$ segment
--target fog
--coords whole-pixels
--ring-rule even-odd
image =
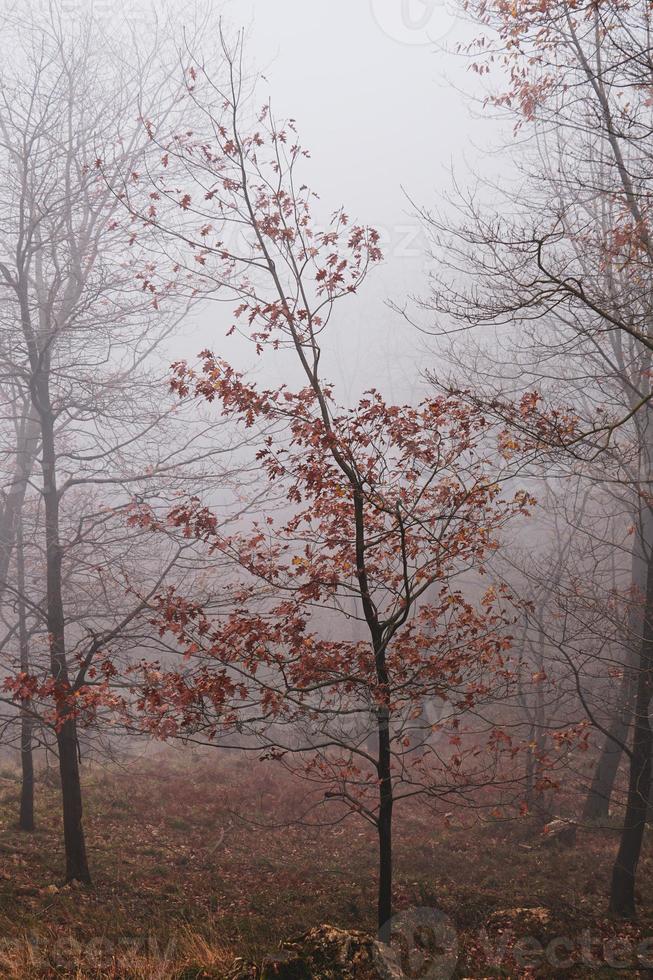
[[[595,976],[603,970],[644,977],[652,970],[653,628],[651,196],[653,119],[649,2],[371,0],[300,3],[296,0],[8,1],[1,10],[0,143],[0,814],[0,977],[262,980]]]
[[[488,167],[488,149],[501,141],[502,126],[481,116],[473,100],[484,92],[455,50],[471,32],[460,14],[439,4],[416,4],[406,23],[399,4],[388,2],[349,4],[343,0],[314,8],[298,2],[262,2],[227,4],[224,15],[247,30],[247,60],[261,72],[260,98],[270,98],[278,118],[295,118],[301,142],[311,153],[306,177],[321,199],[315,215],[321,221],[342,205],[354,219],[373,225],[381,232],[384,261],[343,317],[339,317],[325,347],[331,370],[349,401],[367,387],[381,385],[392,399],[413,401],[419,394],[424,352],[417,349],[415,330],[387,307],[388,299],[402,305],[412,296],[424,294],[431,266],[423,224],[416,218],[416,209],[442,201],[452,182],[452,169],[475,170],[482,159],[485,173]],[[201,337],[210,340],[213,325],[209,314]],[[210,50],[210,38],[202,42]]]

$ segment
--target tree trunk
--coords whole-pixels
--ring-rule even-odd
[[[582,815],[584,820],[604,820],[608,817],[611,798],[623,751],[623,747],[626,743],[630,726],[636,689],[636,672],[633,668],[632,657],[625,670],[619,694],[619,703],[601,751],[586,799]]]
[[[32,716],[24,706],[21,710],[21,767],[22,773],[19,820],[19,829],[30,832],[34,830],[34,774],[32,744]],[[21,672],[28,673],[30,665],[25,593],[24,546],[23,538],[22,517],[19,517],[16,535],[16,571],[18,598],[18,617],[20,658]]]
[[[26,406],[23,412],[16,438],[16,458],[13,475],[2,506],[0,510],[0,595],[4,592],[7,582],[7,577],[16,538],[27,487],[34,465],[38,447],[40,428],[38,419],[33,413],[31,406]]]
[[[32,745],[32,720],[29,714],[23,710],[21,721],[21,765],[22,773],[19,820],[19,829],[30,832],[34,830],[34,775]]]
[[[392,915],[392,829],[393,791],[391,773],[390,717],[388,708],[384,706],[379,711],[378,731],[379,741],[378,766],[379,788],[379,809],[378,822],[379,856],[378,909],[378,920],[379,938],[389,943],[390,937],[386,935]]]
[[[82,798],[79,765],[79,749],[76,720],[68,698],[70,687],[65,644],[65,624],[61,577],[62,563],[62,550],[59,538],[59,497],[56,480],[56,460],[54,430],[54,418],[49,401],[48,380],[42,380],[37,390],[37,403],[41,421],[43,485],[45,518],[47,580],[47,620],[50,643],[51,672],[58,689],[57,740],[61,781],[66,862],[66,881],[76,880],[86,884],[91,883],[86,853],[82,816]]]
[[[637,677],[637,687],[633,726],[633,742],[630,763],[629,784],[626,811],[619,849],[613,870],[610,897],[610,911],[622,917],[632,917],[635,913],[635,881],[645,827],[651,787],[651,753],[653,740],[649,716],[653,686],[653,555],[648,560],[646,596],[641,653]]]
[[[365,523],[362,491],[357,478],[340,465],[352,483],[356,534],[356,552],[357,574],[363,611],[369,630],[374,655],[375,673],[378,687],[375,696],[378,700],[377,715],[378,749],[376,768],[379,788],[379,809],[377,826],[379,841],[379,867],[377,921],[380,939],[389,942],[390,920],[392,916],[392,815],[393,807],[392,760],[390,721],[391,717],[390,679],[386,659],[386,645],[390,637],[384,635],[380,625],[377,611],[370,595],[366,566],[365,547]]]
[[[30,364],[30,392],[32,404],[39,421],[41,441],[41,464],[45,518],[45,538],[47,594],[46,619],[49,638],[51,674],[55,685],[56,713],[55,723],[61,781],[66,865],[66,881],[91,882],[86,853],[82,819],[82,798],[79,765],[79,750],[76,719],[70,696],[71,692],[66,652],[62,575],[62,552],[59,523],[60,496],[57,484],[57,459],[55,433],[56,415],[52,404],[50,387],[52,350],[58,323],[49,320],[50,312],[48,290],[43,277],[41,243],[37,227],[35,238],[34,272],[38,305],[38,323],[34,326],[30,301],[31,284],[26,273],[21,268],[17,290],[20,307],[20,318]],[[69,280],[59,317],[62,323],[81,294],[82,280],[78,268]]]
[[[542,770],[541,760],[545,753],[547,740],[546,719],[546,711],[543,686],[539,684],[536,688],[528,748],[526,758],[526,784],[525,799],[530,811],[534,814],[539,825],[543,827],[552,817],[549,795],[537,789]],[[543,629],[539,627],[538,634],[537,657],[535,665],[538,672],[545,673],[545,637]]]
[[[66,882],[74,880],[90,885],[91,878],[88,866],[82,820],[83,816],[81,786],[79,766],[77,728],[74,717],[68,717],[57,733],[57,740],[62,793],[66,866]]]
[[[643,634],[644,614],[641,601],[637,598],[647,595],[648,556],[653,548],[652,516],[648,507],[639,513],[632,556],[632,586],[635,593],[629,616],[629,639],[624,671],[614,715],[608,727],[608,731],[593,776],[583,810],[583,820],[599,820],[608,818],[611,798],[624,747],[627,742],[636,697],[637,671]]]
[[[542,827],[552,818],[551,804],[548,795],[537,789],[537,784],[541,774],[541,759],[545,751],[546,736],[541,729],[536,732],[536,728],[532,725],[530,735],[530,741],[535,743],[535,750],[529,745],[526,752],[525,773],[525,800],[530,813],[534,814],[536,822]]]

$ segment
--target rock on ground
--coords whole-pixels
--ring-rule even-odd
[[[260,967],[251,964],[237,963],[229,980],[400,980],[402,975],[387,958],[380,943],[365,933],[340,929],[329,925],[322,925],[310,930],[295,940],[283,943],[278,953],[266,958]]]

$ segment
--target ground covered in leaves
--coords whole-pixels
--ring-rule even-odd
[[[37,832],[23,835],[16,830],[18,775],[7,766],[0,775],[0,977],[77,977],[195,980],[225,977],[234,969],[234,960],[261,962],[287,941],[322,923],[373,933],[375,893],[375,842],[372,829],[356,819],[337,821],[335,812],[315,811],[302,820],[307,803],[304,788],[272,763],[254,763],[216,752],[208,757],[174,754],[85,771],[87,841],[95,881],[93,889],[61,887],[63,860],[58,791],[54,780],[37,785]],[[575,848],[544,846],[527,818],[448,826],[428,811],[398,814],[396,829],[396,902],[398,911],[436,907],[450,918],[459,940],[457,971],[437,974],[423,964],[406,961],[406,976],[507,977],[653,976],[653,845],[648,836],[641,868],[640,919],[635,925],[613,922],[607,914],[605,897],[617,838],[616,827],[580,828]]]

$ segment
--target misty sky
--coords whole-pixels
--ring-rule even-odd
[[[458,87],[470,92],[474,81],[462,59],[446,51],[461,37],[465,26],[455,23],[442,5],[431,0],[312,0],[233,0],[224,7],[228,21],[248,28],[247,54],[250,64],[264,73],[277,118],[290,115],[297,120],[300,139],[313,158],[307,165],[307,183],[320,194],[326,215],[342,204],[351,216],[380,228],[384,240],[385,264],[374,272],[359,296],[342,310],[325,345],[327,362],[347,401],[372,384],[394,400],[414,399],[424,356],[421,336],[383,305],[387,296],[399,301],[411,293],[424,293],[428,266],[421,227],[412,215],[406,192],[417,202],[431,207],[450,184],[450,168],[463,169],[465,161],[476,163],[487,129]],[[217,337],[206,337],[215,346]]]

